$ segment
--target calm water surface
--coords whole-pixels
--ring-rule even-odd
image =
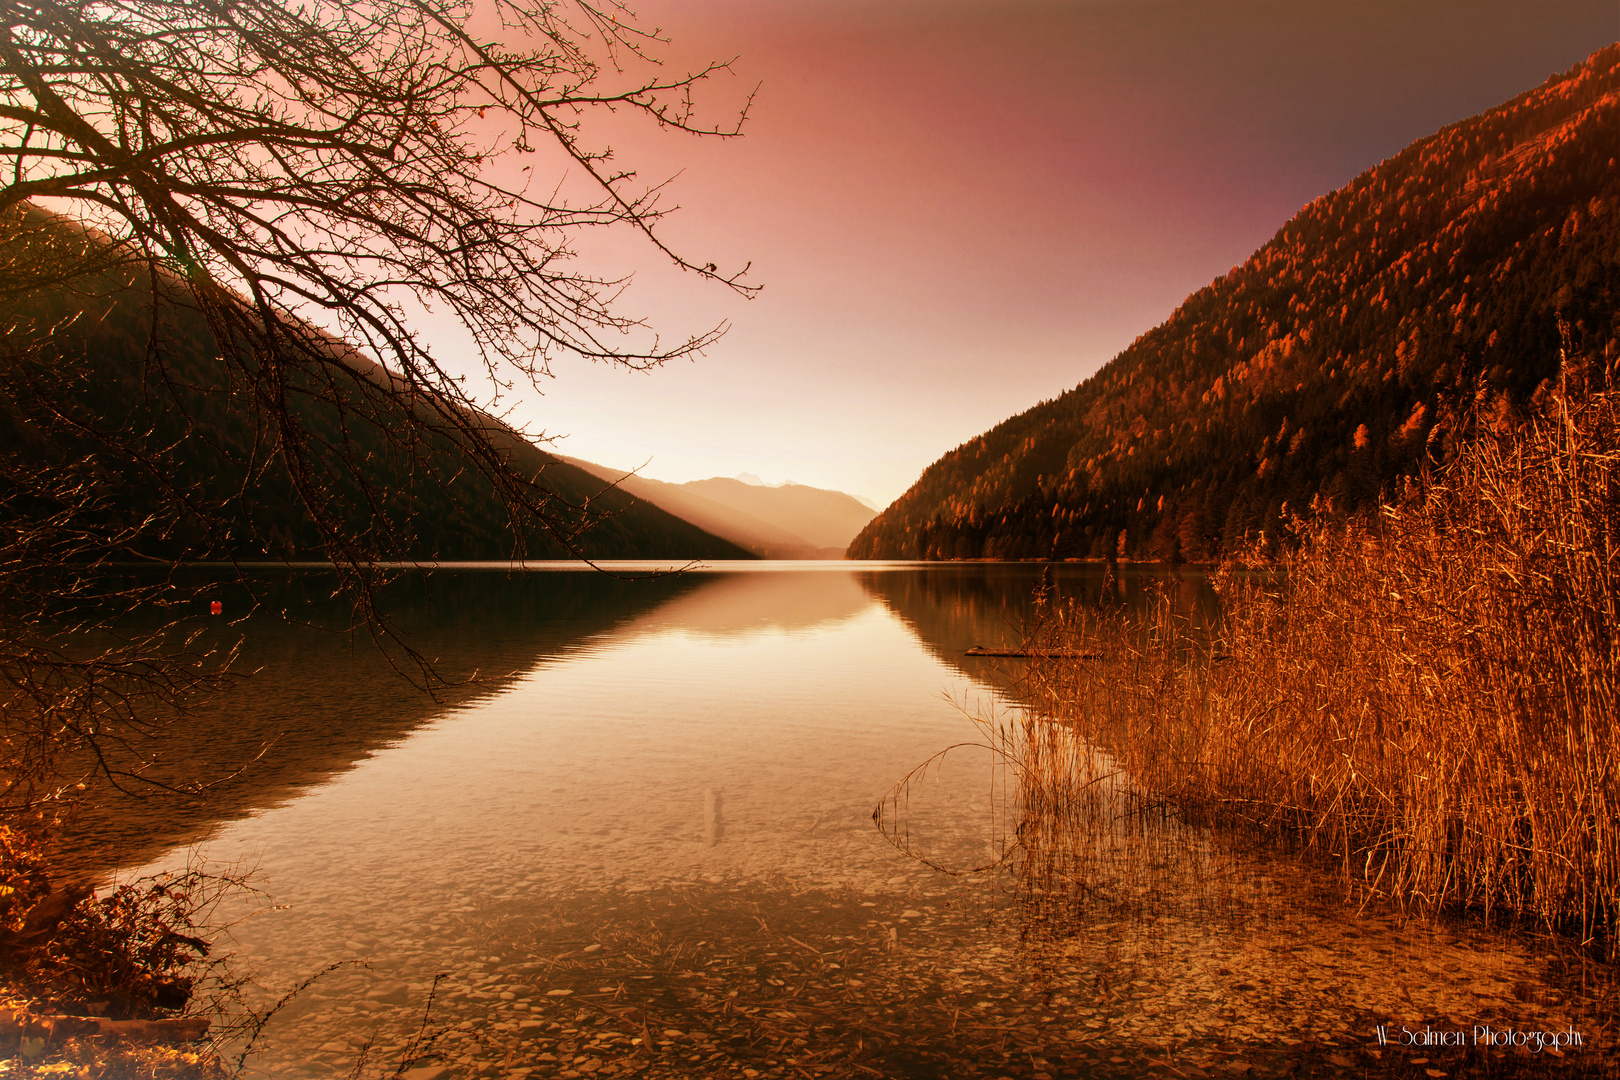
[[[1584,1030],[1587,1045],[1561,1064],[1601,1061],[1603,1004],[1529,943],[1346,908],[1312,876],[1181,836],[1171,852],[1144,840],[1093,881],[1034,881],[1023,873],[1007,769],[981,747],[954,751],[910,790],[909,842],[938,866],[967,868],[1008,856],[997,872],[945,875],[901,853],[873,826],[872,810],[902,776],[945,746],[979,739],[974,721],[1015,713],[1017,665],[964,658],[968,646],[1016,643],[1039,570],[1018,565],[906,566],[831,563],[737,565],[638,583],[569,568],[440,572],[394,590],[402,633],[450,679],[479,678],[429,697],[412,690],[369,645],[259,617],[243,621],[244,663],[260,671],[174,731],[160,773],[171,778],[221,777],[276,739],[258,762],[195,806],[107,804],[84,817],[73,857],[100,874],[143,875],[200,863],[249,871],[256,895],[231,899],[220,912],[237,974],[252,976],[237,1007],[265,1011],[291,988],[325,971],[265,1023],[246,1060],[251,1076],[392,1076],[403,1061],[413,1076],[1059,1076],[1412,1070],[1426,1057],[1461,1076],[1484,1059],[1378,1043],[1373,1027]],[[1167,584],[1190,613],[1210,600],[1195,574]],[[1061,591],[1097,590],[1100,572],[1076,566],[1059,573]],[[1130,603],[1154,574],[1125,574],[1114,596]]]

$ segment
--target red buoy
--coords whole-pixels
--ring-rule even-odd
[[[223,606],[222,602],[217,600],[210,603],[210,613],[213,615],[217,615],[221,614],[223,610]]]

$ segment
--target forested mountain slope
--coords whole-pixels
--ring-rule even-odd
[[[126,266],[31,289],[9,304],[0,372],[0,503],[8,518],[8,551],[28,548],[30,524],[86,529],[121,538],[121,552],[134,559],[326,559],[332,550],[295,491],[275,428],[296,429],[311,455],[304,464],[364,558],[443,560],[508,559],[520,548],[526,558],[752,558],[752,554],[650,504],[640,503],[542,450],[490,417],[477,422],[512,464],[560,498],[549,512],[568,529],[584,527],[573,551],[523,513],[515,530],[509,508],[454,434],[422,422],[432,411],[426,404],[407,414],[409,395],[378,393],[362,404],[367,385],[395,379],[334,340],[326,383],[299,388],[294,417],[278,417],[223,358],[205,322],[178,281],[158,276],[159,305],[153,306],[151,273]],[[34,228],[49,217],[28,209],[25,220]],[[50,560],[43,549],[19,558]]]
[[[1022,413],[945,455],[850,544],[850,558],[1205,558],[1247,534],[1276,529],[1285,506],[1304,511],[1318,495],[1333,513],[1368,505],[1391,480],[1453,453],[1472,419],[1494,423],[1559,371],[1562,317],[1574,362],[1596,378],[1616,363],[1620,262],[1620,46],[1613,46],[1503,105],[1425,138],[1303,209],[1246,262],[1187,299],[1178,310],[1075,389]]]

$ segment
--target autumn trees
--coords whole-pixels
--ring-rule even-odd
[[[1612,162],[1620,131],[1620,47],[1610,46],[1542,87],[1423,139],[1305,207],[1247,260],[1185,300],[1175,313],[1074,389],[1007,420],[945,455],[850,545],[850,558],[1076,558],[1201,559],[1235,549],[1262,532],[1275,537],[1289,512],[1306,513],[1316,499],[1340,515],[1371,506],[1392,483],[1456,456],[1467,440],[1469,419],[1478,409],[1492,425],[1531,402],[1559,372],[1560,349],[1600,372],[1619,363],[1620,183]]]

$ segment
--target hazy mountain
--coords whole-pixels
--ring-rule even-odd
[[[155,318],[150,274],[125,267],[13,295],[11,313],[20,325],[53,327],[25,348],[16,331],[8,332],[5,378],[0,380],[0,497],[47,520],[59,511],[36,478],[78,470],[95,489],[97,529],[133,529],[132,556],[198,559],[276,557],[324,558],[320,531],[296,499],[284,455],[274,447],[276,418],[243,384],[244,372],[227,363],[181,282],[158,275],[159,311]],[[367,538],[381,557],[453,560],[509,558],[515,542],[505,504],[455,439],[437,434],[413,447],[397,435],[420,428],[402,404],[366,390],[393,378],[333,339],[332,361],[366,374],[296,389],[293,420],[307,433],[315,482],[330,492],[351,535]],[[578,545],[591,558],[750,559],[750,553],[660,509],[603,488],[595,478],[549,455],[494,419],[481,418],[496,444],[521,471],[544,474],[546,486],[568,503],[602,513]],[[568,558],[567,548],[539,527],[526,527],[523,534],[527,558]],[[23,220],[33,227],[76,229],[71,223],[30,210]],[[583,515],[560,504],[554,512],[570,527],[584,522]],[[321,378],[291,371],[288,380]]]
[[[874,512],[848,494],[793,483],[759,487],[724,478],[712,478],[678,485],[684,489],[742,514],[750,514],[801,537],[812,547],[842,550],[874,516]]]
[[[573,458],[562,460],[618,486],[621,491],[653,504],[701,528],[766,558],[841,558],[850,540],[876,515],[873,510],[848,494],[791,483],[767,487],[745,472],[740,478],[715,478],[678,484],[648,479]]]
[[[1341,514],[1367,504],[1393,479],[1453,454],[1474,421],[1497,424],[1559,370],[1562,316],[1573,355],[1597,375],[1616,364],[1620,307],[1620,46],[1612,46],[1512,101],[1425,138],[1306,207],[1246,262],[1187,299],[1175,313],[1070,392],[1025,411],[945,455],[850,544],[850,558],[1050,558],[1118,555],[1167,559],[1205,557],[1250,532],[1275,529],[1285,506],[1305,510],[1317,496]]]

